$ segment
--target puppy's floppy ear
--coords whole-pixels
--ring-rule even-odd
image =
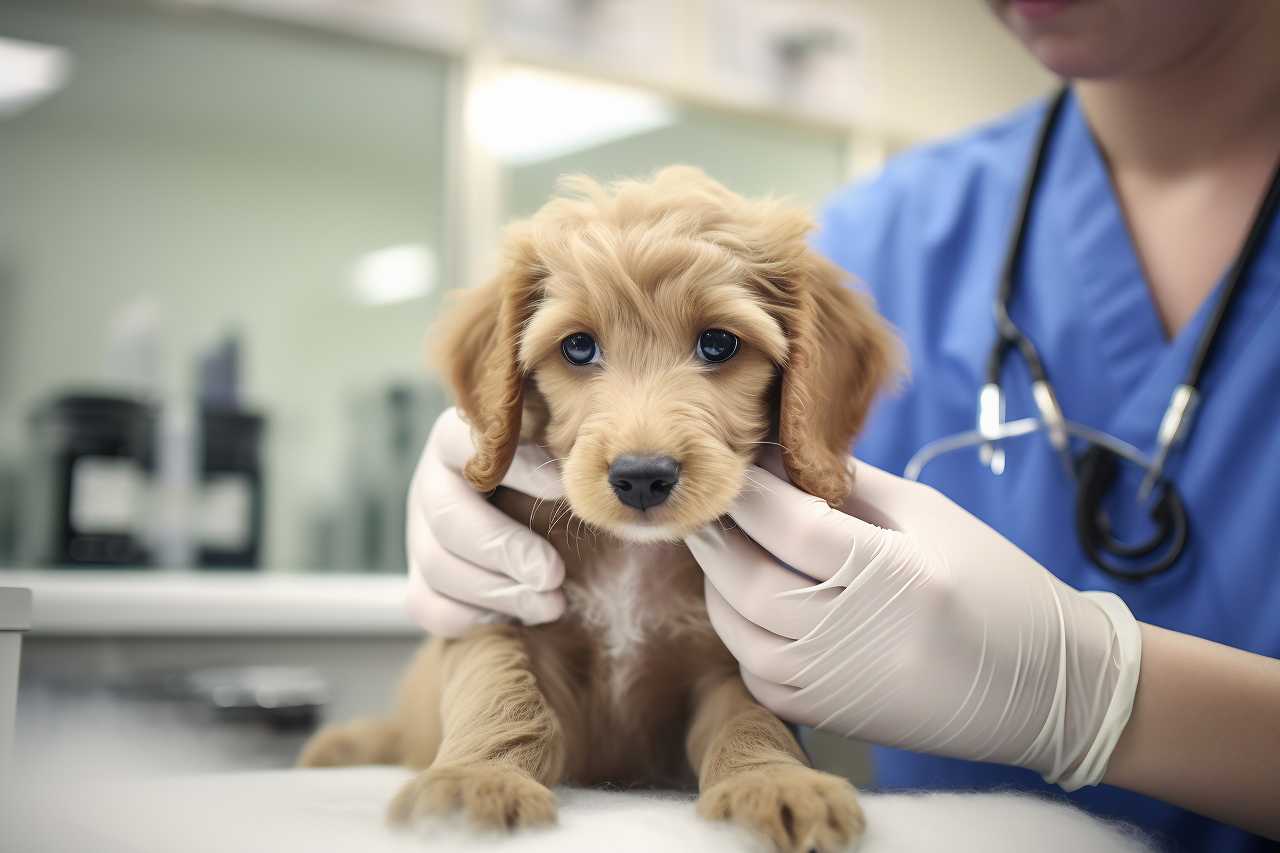
[[[541,289],[542,273],[528,233],[517,226],[509,233],[501,269],[493,279],[481,287],[459,292],[454,306],[443,317],[434,336],[434,360],[448,382],[466,419],[471,423],[476,452],[463,469],[465,477],[478,491],[489,492],[495,490],[507,472],[520,438],[527,377],[518,359],[521,332],[536,306]]]
[[[875,395],[901,372],[903,358],[898,341],[866,296],[850,288],[842,271],[810,248],[808,237],[814,222],[803,209],[779,200],[745,201],[704,176],[683,174],[675,176],[684,182],[710,184],[705,191],[726,214],[709,236],[744,259],[788,338],[788,352],[782,369],[777,428],[787,475],[800,488],[835,505],[844,501],[853,485],[847,461],[852,441],[862,426]]]
[[[792,266],[791,292],[793,309],[789,332],[791,349],[782,376],[779,409],[779,440],[785,449],[783,459],[789,478],[800,488],[835,505],[845,500],[852,486],[852,476],[846,462],[853,439],[860,430],[876,394],[901,372],[902,357],[897,339],[876,312],[869,298],[848,286],[840,269],[806,247],[802,256]]]

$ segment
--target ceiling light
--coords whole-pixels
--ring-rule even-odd
[[[393,246],[371,252],[359,258],[353,266],[351,285],[352,296],[359,302],[370,305],[387,305],[418,299],[428,294],[435,285],[437,264],[434,252],[426,245],[406,244]]]
[[[473,138],[506,164],[521,165],[542,161],[670,125],[676,120],[675,109],[665,97],[632,87],[587,81],[568,75],[515,67],[474,88],[468,103],[467,126]]]
[[[52,94],[64,86],[70,71],[70,55],[64,48],[39,43],[0,37],[0,116],[15,114]]]

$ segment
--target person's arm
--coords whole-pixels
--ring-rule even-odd
[[[1275,837],[1280,830],[1280,663],[1138,623],[1118,597],[1107,593],[1083,593],[1068,587],[1006,539],[935,490],[859,464],[854,499],[835,509],[760,468],[750,473],[758,488],[741,496],[731,513],[738,528],[708,527],[687,541],[707,576],[707,605],[715,629],[739,661],[746,684],[758,700],[786,719],[877,743],[929,753],[1026,767],[1069,790],[1106,781]]]
[[[1131,717],[1112,754],[1104,782],[1172,803],[1273,839],[1280,839],[1280,661],[1186,635],[1143,624],[1141,672]]]

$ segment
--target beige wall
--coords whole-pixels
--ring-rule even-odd
[[[682,163],[697,166],[733,190],[747,196],[782,195],[815,210],[844,179],[847,138],[839,133],[798,127],[760,118],[738,116],[695,107],[680,108],[677,120],[670,126],[549,160],[506,170],[506,215],[528,216],[544,203],[552,191],[558,176],[579,171],[603,179],[647,175],[663,165]]]
[[[872,37],[871,64],[879,88],[870,122],[872,131],[887,136],[893,149],[908,143],[948,135],[999,115],[1053,88],[1055,78],[1043,69],[1002,26],[983,0],[842,0],[854,4],[864,12]]]

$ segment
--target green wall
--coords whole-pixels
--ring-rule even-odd
[[[26,112],[0,120],[0,452],[21,453],[24,419],[33,403],[53,390],[100,380],[107,324],[117,309],[139,298],[157,306],[164,326],[164,384],[173,393],[190,393],[194,354],[228,330],[240,330],[245,341],[247,399],[270,416],[268,563],[296,567],[308,552],[301,533],[312,504],[343,499],[353,400],[392,379],[419,375],[423,334],[434,308],[433,298],[383,308],[358,305],[347,296],[349,265],[365,252],[401,243],[427,243],[442,257],[442,157],[446,65],[427,55],[225,16],[165,12],[118,3],[5,2],[0,10],[0,35],[65,46],[75,62],[69,87]]]
[[[506,170],[508,207],[513,216],[525,216],[535,211],[550,194],[559,175],[579,171],[603,180],[647,175],[661,166],[678,163],[698,166],[730,188],[745,195],[785,195],[814,209],[844,181],[848,137],[844,134],[823,132],[764,119],[722,113],[694,107],[683,107],[672,125],[549,160]]]

